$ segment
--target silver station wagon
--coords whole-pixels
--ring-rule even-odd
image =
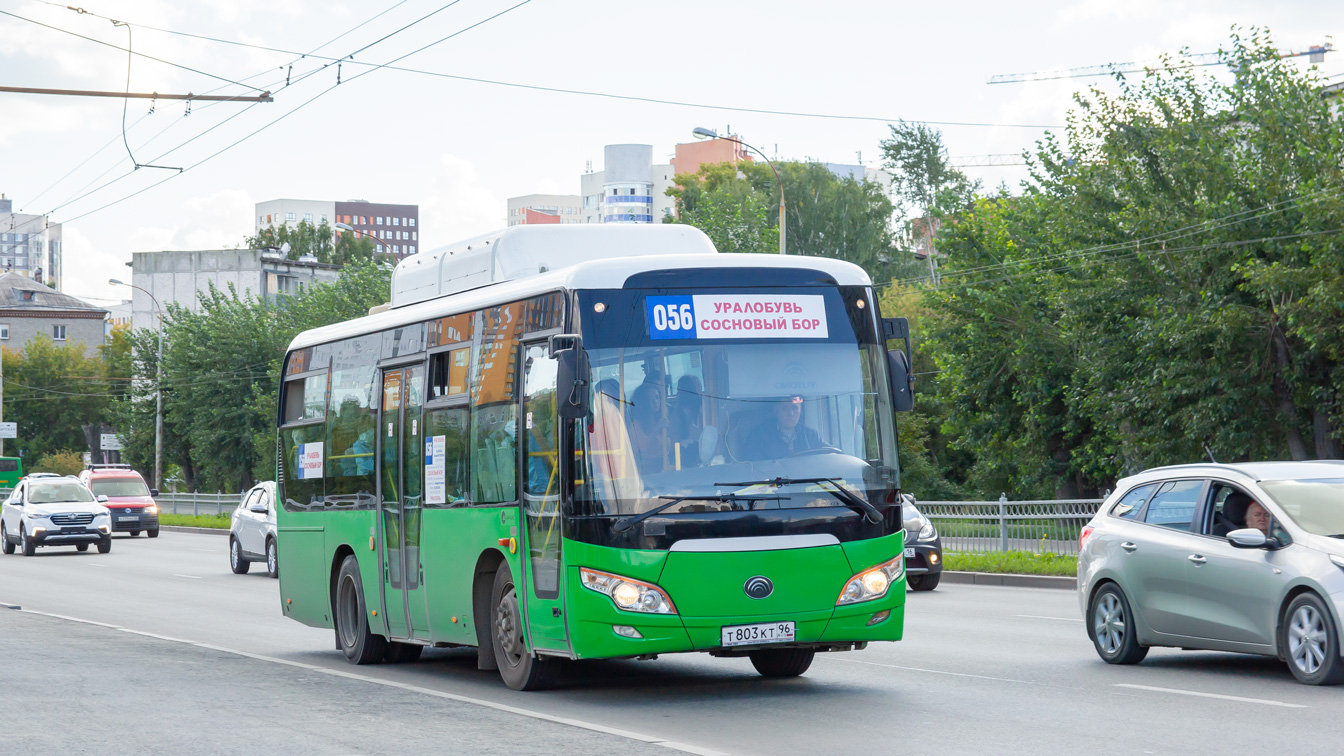
[[[1300,683],[1333,684],[1344,681],[1339,629],[1344,611],[1344,461],[1190,465],[1156,468],[1122,480],[1081,534],[1078,567],[1080,599],[1088,633],[1102,659],[1114,665],[1141,662],[1151,645],[1257,654],[1282,658]]]

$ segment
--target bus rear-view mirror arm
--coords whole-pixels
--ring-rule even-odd
[[[550,349],[557,362],[557,410],[560,417],[570,419],[582,419],[587,417],[589,410],[589,393],[590,371],[587,355],[582,345],[581,337],[575,334],[557,334],[550,337]]]

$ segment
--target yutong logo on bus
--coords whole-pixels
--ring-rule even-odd
[[[763,576],[756,576],[751,578],[745,583],[744,588],[745,593],[751,598],[756,599],[763,599],[771,595],[773,591],[773,583],[767,578]]]

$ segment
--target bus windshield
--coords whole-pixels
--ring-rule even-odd
[[[897,486],[893,420],[884,383],[884,352],[877,344],[839,343],[757,343],[739,341],[673,346],[656,345],[590,349],[592,419],[575,433],[575,515],[634,515],[667,505],[667,513],[810,507],[846,507],[843,488],[874,505],[885,502]]]

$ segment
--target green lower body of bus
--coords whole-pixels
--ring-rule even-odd
[[[335,578],[347,556],[357,559],[371,632],[423,645],[479,645],[477,627],[490,628],[494,610],[482,587],[496,571],[505,566],[524,595],[525,642],[533,654],[580,659],[617,658],[694,651],[733,656],[768,646],[723,647],[722,628],[759,623],[794,622],[795,636],[787,646],[839,651],[873,641],[901,640],[906,587],[904,573],[881,598],[838,607],[837,600],[850,577],[903,553],[904,530],[885,537],[808,548],[731,552],[706,552],[615,549],[564,539],[559,562],[541,563],[557,577],[551,591],[539,591],[528,554],[525,529],[516,507],[426,510],[422,514],[416,547],[407,562],[420,565],[411,581],[395,579],[397,552],[379,547],[381,535],[374,511],[282,513],[278,550],[282,609],[287,616],[311,626],[333,628]],[[580,583],[581,566],[657,585],[672,599],[676,614],[654,614],[622,610],[607,596]],[[755,576],[766,576],[775,587],[763,600],[746,596],[745,583]]]

